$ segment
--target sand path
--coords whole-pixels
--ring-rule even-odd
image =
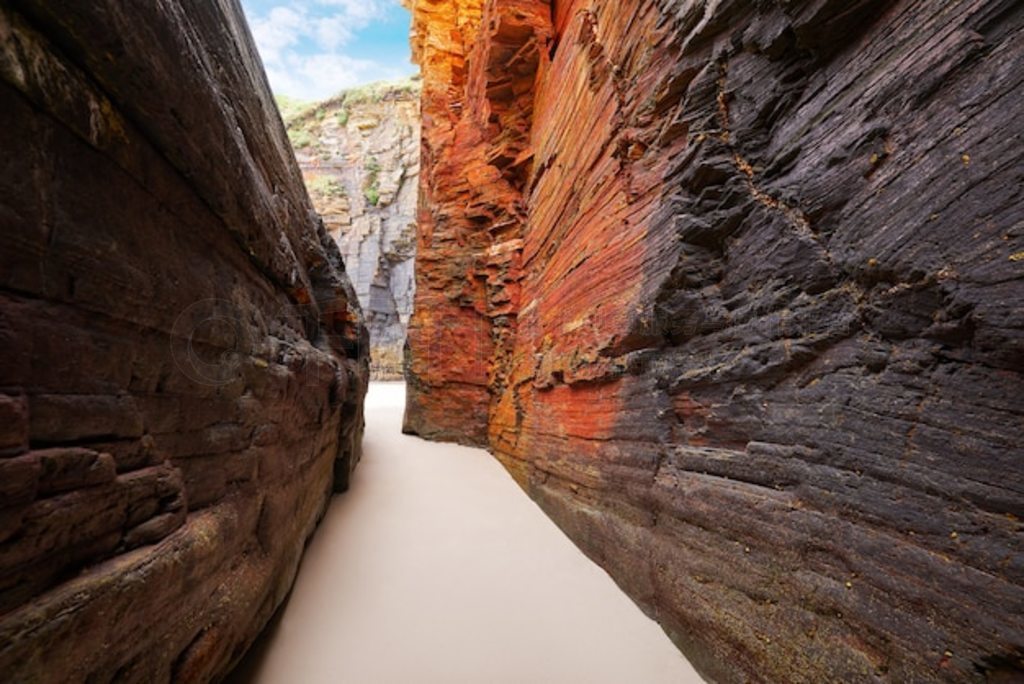
[[[702,681],[659,628],[640,611],[599,567],[588,560],[519,488],[496,461],[482,450],[428,442],[399,434],[405,386],[397,383],[374,383],[368,396],[365,453],[348,494],[335,498],[304,559],[292,596],[280,617],[232,680],[265,684],[365,683],[369,684],[468,683],[697,683]]]

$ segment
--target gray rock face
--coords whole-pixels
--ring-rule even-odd
[[[335,239],[341,251],[367,321],[370,337],[373,376],[380,379],[401,377],[402,350],[413,305],[416,215],[418,202],[420,142],[419,84],[412,82],[393,84],[376,84],[343,93],[331,100],[306,106],[294,114],[286,116],[290,136],[316,209],[321,213],[328,234]]]
[[[343,488],[358,457],[368,368],[362,315],[334,243],[325,233],[309,201],[241,13],[235,2],[26,2],[0,3],[0,261],[0,680],[7,682],[190,682],[215,680],[229,670],[283,600],[294,578],[302,551],[335,488]]]

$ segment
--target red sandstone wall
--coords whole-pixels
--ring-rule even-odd
[[[224,674],[265,624],[290,587],[305,543],[335,488],[343,489],[358,458],[367,367],[361,315],[336,249],[314,215],[237,3],[63,3],[26,1],[0,4],[0,308],[0,679],[6,682],[206,681]]]
[[[1024,498],[1018,430],[1024,413],[1024,302],[1021,115],[1024,15],[1018,3],[978,0],[953,5],[929,0],[769,3],[600,0],[449,2],[414,2],[417,53],[424,70],[424,169],[415,329],[410,333],[408,431],[442,439],[487,443],[536,501],[656,619],[707,676],[719,681],[1005,681],[1024,672],[1024,556],[1020,542]]]

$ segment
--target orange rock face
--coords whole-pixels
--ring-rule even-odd
[[[972,0],[952,6],[932,0],[824,0],[786,3],[690,2],[679,0],[419,0],[412,3],[416,52],[424,73],[424,144],[416,303],[408,350],[409,402],[405,429],[428,437],[486,444],[565,531],[656,619],[705,674],[716,681],[994,681],[1024,670],[1024,570],[1019,521],[1024,509],[1019,432],[1024,345],[1021,209],[1015,194],[1024,164],[1019,128],[1024,15],[1013,2]]]
[[[552,39],[549,5],[542,2],[487,3],[471,2],[417,3],[414,48],[423,69],[423,119],[429,121],[423,141],[422,164],[424,168],[419,219],[417,305],[409,330],[409,346],[414,350],[407,364],[410,391],[405,430],[429,437],[486,444],[491,393],[508,382],[519,307],[523,225],[527,217],[524,191],[533,166],[529,142],[536,78]]]

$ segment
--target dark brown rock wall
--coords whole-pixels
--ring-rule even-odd
[[[335,487],[343,488],[358,457],[367,369],[361,315],[337,252],[313,212],[237,3],[226,1],[151,4],[15,2],[0,3],[0,354],[0,677],[11,682],[136,681],[204,681],[227,672],[290,589],[302,549]]]
[[[544,49],[530,96],[529,175],[520,189],[520,270],[510,290],[490,297],[518,303],[511,344],[478,298],[446,297],[458,314],[439,318],[409,340],[415,378],[442,378],[410,386],[411,412],[419,434],[461,438],[478,435],[480,402],[487,401],[490,447],[551,516],[651,614],[709,677],[721,681],[1008,681],[1024,672],[1023,469],[1024,277],[1022,99],[1024,15],[1018,3],[999,1],[724,2],[560,0],[551,4],[552,39],[534,31]],[[497,23],[482,21],[474,40],[446,25],[434,2],[417,2],[422,65],[449,87],[424,91],[425,187],[435,189],[421,233],[416,320],[429,323],[441,295],[469,291],[479,269],[455,267],[496,247],[495,223],[461,224],[436,207],[467,205],[431,159],[457,158],[460,122],[487,120],[492,102],[473,99],[473,86],[494,69],[490,59],[466,59],[463,71],[449,71],[444,51],[472,56],[493,42]],[[448,362],[478,352],[487,393],[445,380]],[[483,139],[465,163],[498,167],[507,138]],[[483,2],[482,16],[527,15],[520,2]],[[508,192],[472,183],[474,204],[503,201]],[[440,229],[475,224],[458,242]],[[435,37],[462,36],[458,50]],[[467,350],[466,338],[491,342]],[[444,111],[443,125],[425,114]]]

